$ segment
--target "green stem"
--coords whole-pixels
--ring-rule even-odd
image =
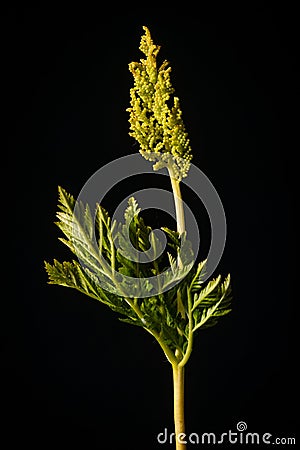
[[[147,327],[146,329],[147,331],[154,336],[157,341],[161,347],[165,354],[165,355],[170,363],[173,365],[177,365],[177,359],[175,355],[169,347],[160,337],[158,333],[152,330],[149,330]]]
[[[181,450],[186,449],[185,432],[184,406],[184,367],[177,365],[172,365],[173,373],[173,379],[174,401],[174,418],[175,428],[176,446],[176,450]]]
[[[192,330],[192,313],[191,309],[192,305],[190,292],[188,292],[188,306],[189,328],[188,345],[185,353],[180,362],[176,364],[172,364],[173,374],[174,407],[174,419],[176,442],[176,450],[181,450],[186,449],[185,432],[184,405],[184,373],[185,369],[184,367],[188,360],[192,350],[193,333]],[[185,221],[183,204],[180,187],[180,181],[175,178],[173,170],[170,165],[168,169],[171,181],[175,206],[177,226],[177,231],[181,236],[185,231]],[[182,262],[179,258],[179,267],[181,267]]]
[[[185,220],[184,213],[183,204],[180,187],[180,181],[175,178],[174,175],[171,165],[168,169],[171,181],[175,206],[176,215],[177,229],[178,233],[181,234],[186,231],[185,230]]]
[[[192,302],[191,293],[189,289],[187,290],[188,304],[188,317],[189,321],[188,344],[183,358],[178,365],[184,367],[188,360],[190,356],[192,351],[193,341],[193,331],[194,333],[193,326],[192,306]]]

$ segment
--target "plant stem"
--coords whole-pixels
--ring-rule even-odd
[[[184,373],[185,369],[184,367],[190,355],[192,343],[192,336],[190,333],[189,340],[189,344],[185,355],[180,363],[172,364],[173,376],[174,407],[174,422],[175,428],[176,450],[181,450],[186,449],[185,432],[184,407]],[[177,227],[177,231],[181,236],[185,231],[185,221],[183,204],[180,187],[180,181],[174,177],[174,173],[171,164],[168,168],[171,181],[172,188],[175,206]],[[191,329],[191,324],[190,297],[189,300],[189,324]],[[179,267],[181,267],[182,263],[179,257]]]
[[[184,355],[182,360],[179,362],[179,366],[184,367],[188,360],[191,354],[193,345],[193,324],[192,307],[192,303],[191,294],[190,290],[187,291],[188,303],[188,309],[189,327],[188,340],[188,344]]]
[[[186,449],[185,434],[184,406],[184,367],[179,365],[174,364],[172,365],[173,373],[173,379],[174,401],[174,414],[175,432],[176,446],[176,450],[181,450]]]
[[[185,230],[185,222],[183,204],[180,187],[180,181],[175,178],[174,175],[173,170],[171,166],[169,166],[168,169],[171,181],[175,206],[176,215],[177,229],[178,233],[181,234],[186,231]]]

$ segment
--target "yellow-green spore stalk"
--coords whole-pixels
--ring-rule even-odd
[[[145,34],[141,38],[140,49],[147,58],[129,64],[129,68],[134,78],[134,87],[130,89],[131,107],[127,109],[130,113],[130,135],[136,139],[140,146],[140,153],[148,160],[156,162],[153,167],[156,171],[162,167],[168,167],[171,177],[179,181],[187,175],[192,157],[190,143],[183,121],[178,97],[173,96],[174,91],[170,78],[171,68],[166,60],[157,69],[157,56],[161,46],[153,44],[150,32],[144,25]]]

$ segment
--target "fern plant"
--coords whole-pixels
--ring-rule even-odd
[[[166,61],[157,67],[157,57],[160,47],[154,44],[148,28],[144,27],[145,34],[141,38],[140,49],[146,57],[137,62],[131,63],[129,67],[134,79],[134,87],[130,90],[131,102],[129,110],[130,134],[139,142],[141,155],[154,163],[154,171],[166,166],[170,176],[176,212],[177,230],[162,228],[167,238],[167,252],[162,252],[161,243],[141,216],[139,206],[133,197],[129,199],[123,222],[112,221],[107,211],[98,203],[92,211],[90,205],[79,202],[62,188],[58,188],[59,200],[56,224],[65,236],[59,238],[76,256],[71,262],[44,262],[50,284],[57,284],[75,289],[107,306],[117,313],[121,321],[143,328],[155,338],[171,365],[173,373],[174,401],[174,419],[177,450],[185,448],[184,393],[184,370],[192,351],[195,332],[199,329],[215,325],[221,317],[230,312],[231,294],[230,275],[222,279],[220,275],[209,281],[204,281],[206,261],[193,264],[193,250],[185,229],[184,211],[179,183],[188,173],[192,156],[190,144],[183,121],[178,97],[173,96],[174,92],[170,79],[170,67]],[[152,251],[151,258],[145,262],[133,261],[130,255],[132,244],[137,251],[146,253],[151,246]],[[155,277],[160,277],[160,284],[158,293],[151,281]],[[136,283],[127,283],[128,279],[135,279]],[[166,265],[172,268],[166,273]],[[141,291],[148,294],[141,297]]]

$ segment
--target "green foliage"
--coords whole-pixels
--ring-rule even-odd
[[[209,281],[205,281],[206,260],[195,265],[193,250],[185,229],[184,209],[180,189],[180,181],[187,176],[192,158],[190,145],[183,121],[178,97],[175,97],[170,78],[171,69],[166,60],[158,68],[156,60],[160,47],[154,44],[148,28],[144,27],[145,34],[141,38],[140,49],[146,57],[138,62],[132,62],[129,67],[134,79],[134,86],[130,91],[131,99],[129,111],[130,135],[138,141],[143,158],[154,162],[154,171],[166,166],[170,176],[176,214],[177,232],[165,227],[161,228],[166,238],[166,249],[162,244],[157,235],[143,220],[139,206],[133,197],[129,199],[123,222],[112,221],[107,211],[97,203],[92,211],[90,205],[77,200],[62,188],[58,187],[59,199],[56,224],[64,235],[58,239],[69,248],[76,258],[69,262],[60,262],[55,259],[52,264],[45,262],[49,284],[55,284],[75,289],[81,293],[104,304],[118,314],[118,318],[123,322],[143,328],[153,336],[161,347],[173,370],[175,436],[185,435],[183,407],[184,403],[184,382],[183,369],[191,354],[195,331],[212,326],[231,311],[231,288],[229,274],[223,281],[220,275]],[[175,448],[183,448],[177,439]]]
[[[220,274],[217,278],[210,281],[203,286],[201,282],[201,276],[204,266],[202,262],[198,267],[196,274],[189,287],[189,290],[193,299],[191,311],[193,316],[194,321],[193,331],[194,331],[201,327],[204,328],[212,326],[216,324],[218,320],[218,318],[227,314],[231,311],[230,306],[232,298],[231,295],[230,276],[229,274],[222,283]]]
[[[154,44],[149,31],[147,27],[143,27],[145,32],[141,39],[140,50],[147,57],[139,62],[130,63],[129,68],[134,78],[134,87],[130,90],[131,100],[131,107],[127,109],[130,113],[130,135],[134,137],[140,145],[140,153],[147,159],[155,162],[154,169],[157,170],[162,167],[172,165],[172,172],[174,177],[180,180],[187,175],[192,157],[190,143],[182,118],[182,113],[178,97],[173,96],[174,92],[170,78],[171,68],[166,60],[157,68],[157,57],[160,47]]]
[[[178,362],[182,361],[188,349],[188,344],[197,329],[214,325],[219,318],[230,311],[230,280],[229,276],[222,282],[220,277],[203,284],[203,275],[205,271],[205,261],[188,271],[182,259],[177,258],[180,249],[186,248],[181,254],[189,261],[189,257],[192,253],[190,243],[176,232],[167,228],[163,228],[167,238],[168,256],[161,254],[161,244],[140,216],[140,210],[135,200],[131,198],[124,215],[124,223],[112,223],[108,213],[98,204],[93,215],[89,206],[79,202],[75,202],[74,198],[59,186],[59,208],[57,225],[66,237],[60,239],[80,259],[61,263],[55,260],[53,264],[45,263],[45,267],[49,277],[49,283],[73,288],[88,296],[105,304],[120,315],[120,320],[142,327],[151,333],[165,349],[167,348]],[[163,281],[171,287],[164,292],[152,296],[151,277],[165,272],[167,264],[172,268],[171,275]],[[132,285],[126,286],[123,275],[139,280],[143,280],[144,286],[148,284],[149,297],[141,298],[132,291]],[[133,259],[132,248],[145,253],[152,247],[151,261],[144,263]],[[173,280],[182,279],[177,285],[172,285]],[[125,293],[120,296],[120,289]]]
[[[135,198],[129,199],[123,223],[112,222],[108,212],[100,205],[96,204],[93,212],[89,206],[77,201],[59,186],[59,200],[56,224],[65,236],[59,238],[77,257],[70,262],[44,262],[49,278],[49,283],[73,288],[84,294],[105,304],[119,315],[119,319],[124,322],[142,327],[155,337],[173,366],[185,365],[191,353],[194,333],[199,329],[215,325],[221,317],[230,312],[231,296],[230,275],[222,281],[221,276],[204,283],[206,261],[195,266],[192,247],[187,238],[184,223],[184,215],[179,185],[181,179],[187,175],[192,157],[190,144],[182,119],[182,112],[170,80],[171,69],[165,60],[158,68],[156,60],[160,47],[153,43],[149,30],[144,26],[145,35],[141,38],[140,49],[147,58],[128,65],[134,78],[134,86],[130,91],[131,96],[130,119],[130,134],[139,142],[141,154],[147,159],[154,162],[154,170],[167,166],[171,179],[175,205],[178,231],[162,228],[166,237],[167,247],[166,251],[152,229],[145,224]]]

